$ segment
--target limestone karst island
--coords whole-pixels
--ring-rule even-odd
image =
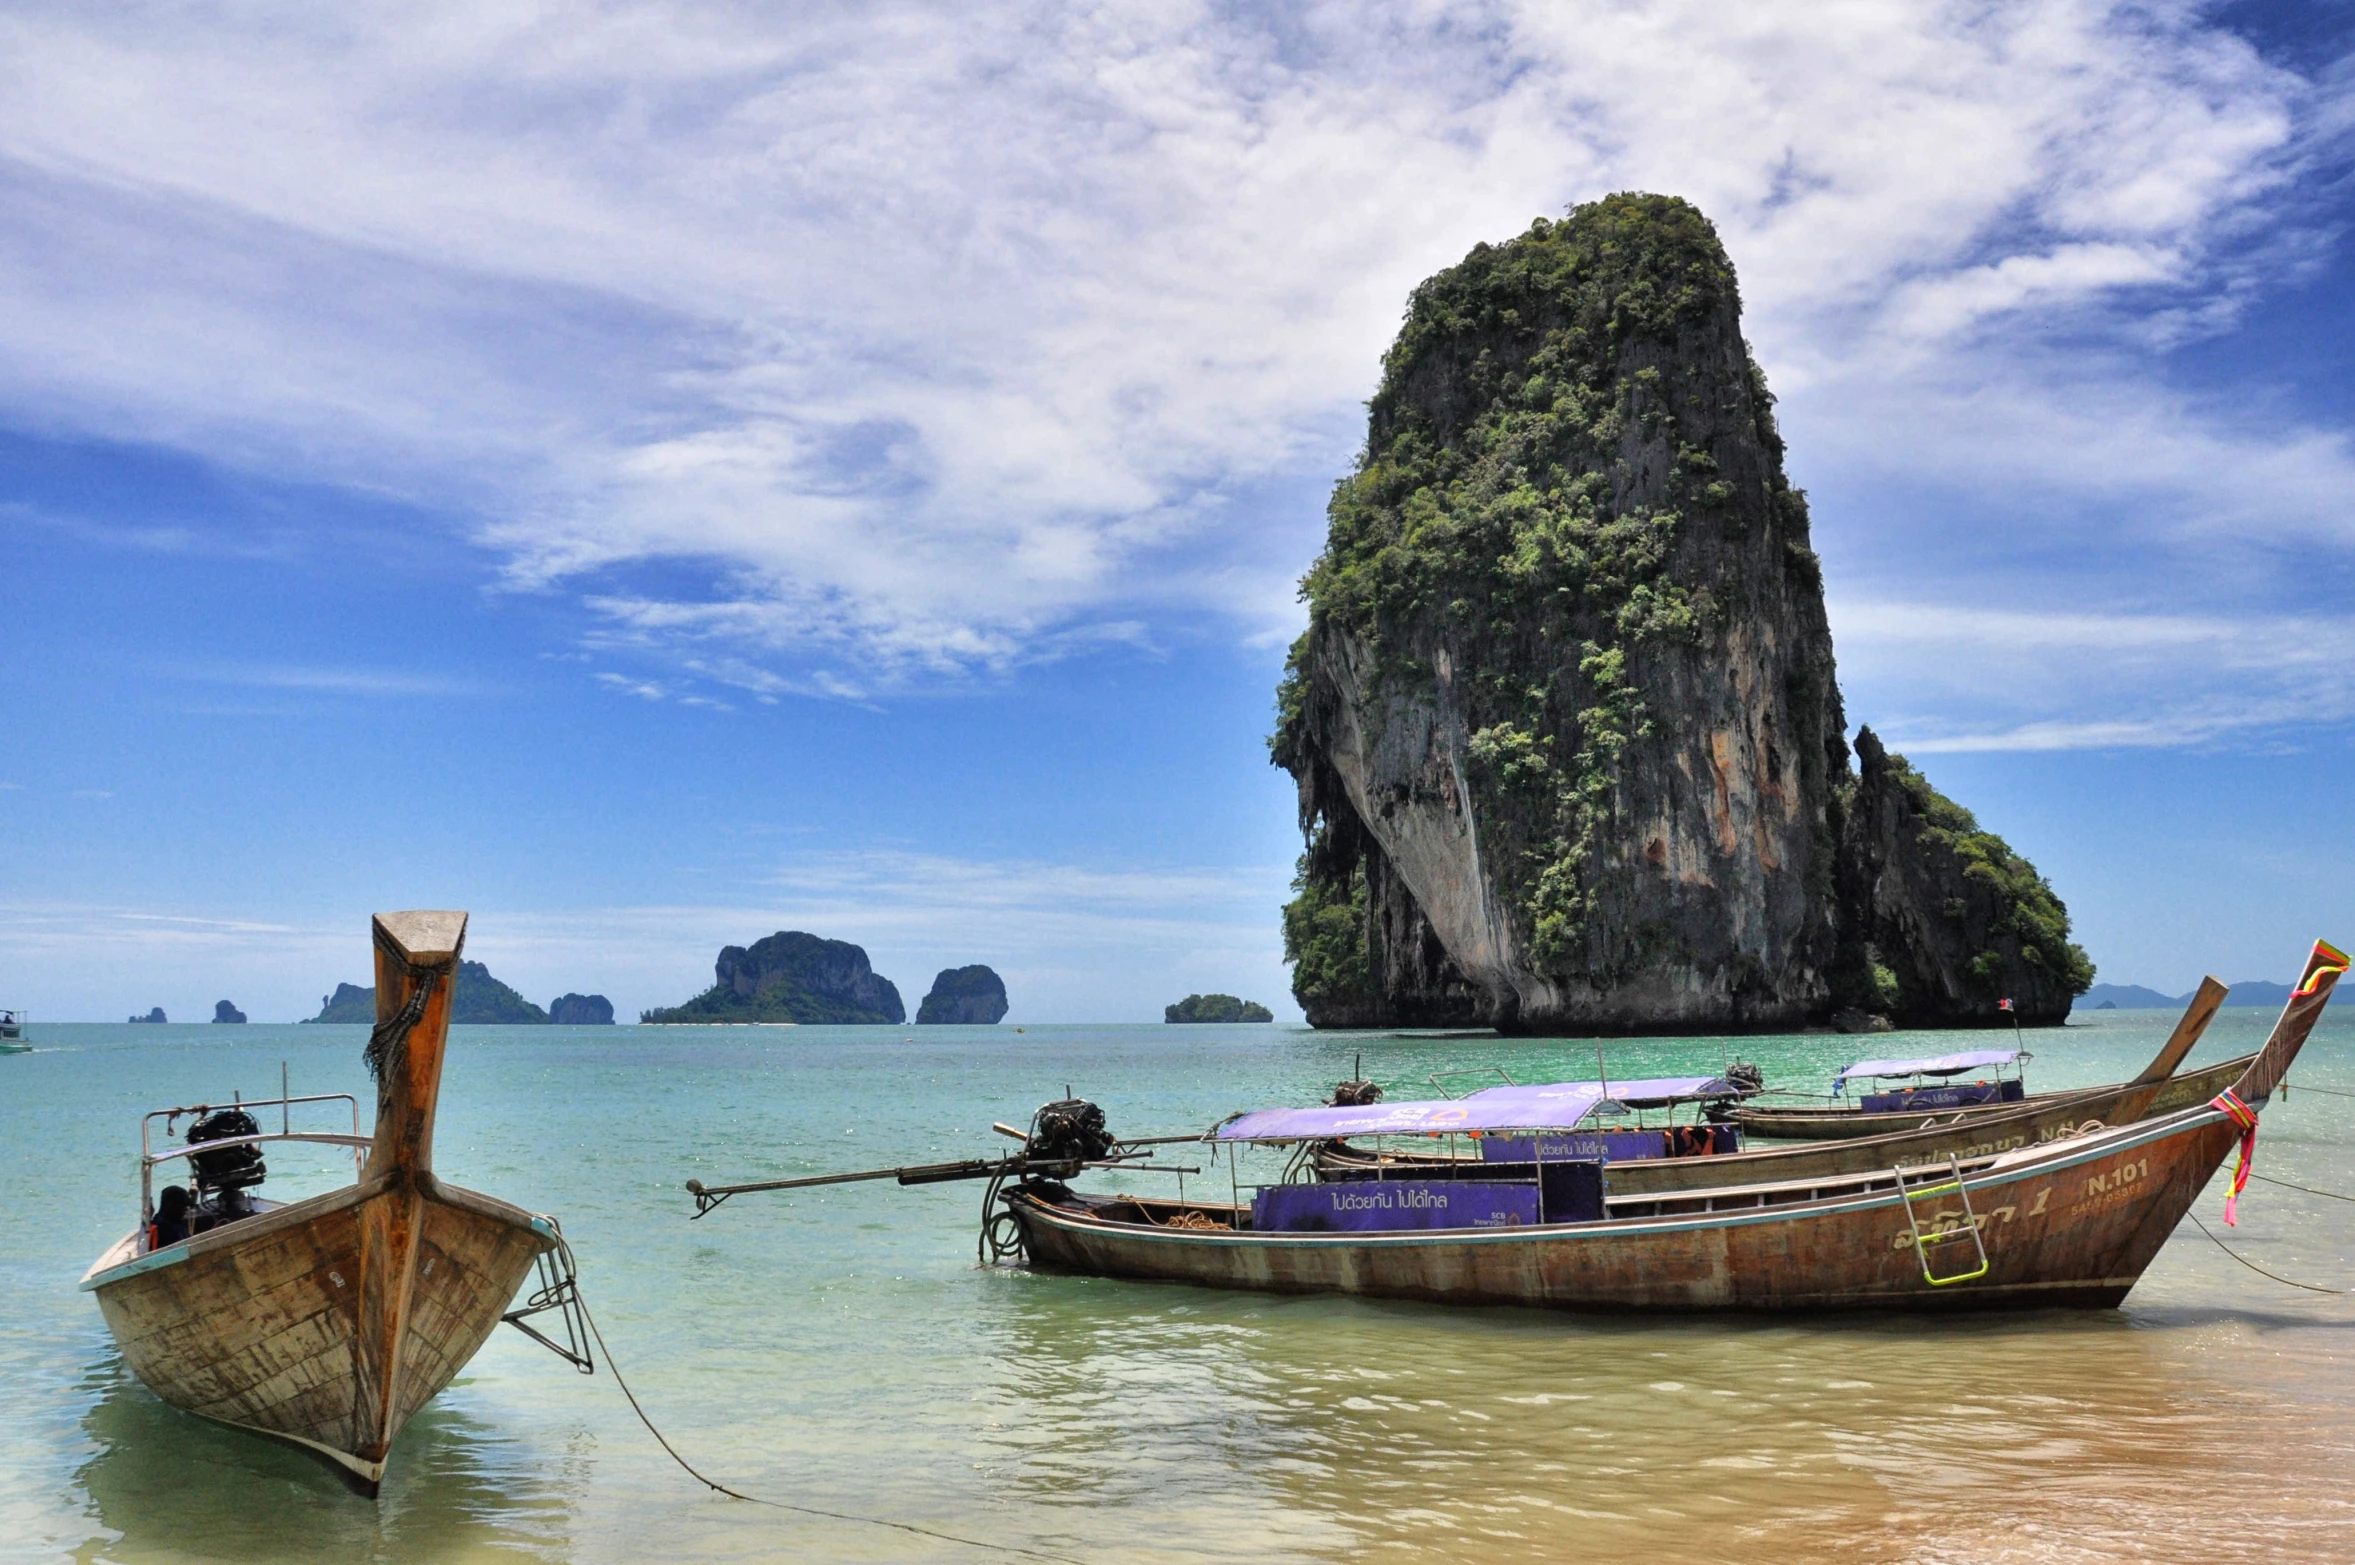
[[[1761,1030],[1880,1017],[1904,1027],[1980,1025],[2059,1023],[2093,978],[2062,904],[2035,869],[1865,730],[1849,745],[1805,497],[1787,482],[1768,383],[1744,342],[1736,275],[1709,221],[1682,199],[1620,194],[1471,254],[1417,288],[1383,367],[1360,464],[1333,492],[1327,545],[1303,582],[1311,624],[1291,650],[1271,752],[1296,781],[1305,846],[1283,928],[1298,1001],[1318,1027],[1489,1025],[1506,1031],[1598,1033]]]

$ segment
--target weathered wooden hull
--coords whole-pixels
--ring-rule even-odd
[[[2206,1102],[2238,1080],[2255,1056],[2250,1054],[2169,1079],[2156,1087],[2124,1085],[2033,1098],[1995,1114],[1909,1115],[1906,1128],[1870,1138],[1710,1156],[1627,1160],[1609,1163],[1606,1178],[1612,1196],[1651,1194],[1748,1182],[1784,1182],[1821,1179],[1991,1155],[2049,1143],[2090,1123],[2107,1126],[2126,1117],[2149,1118]],[[1344,1144],[1319,1149],[1313,1164],[1322,1179],[1362,1178],[1378,1165],[1391,1177],[1410,1177],[1421,1170],[1468,1167],[1474,1160],[1373,1153]],[[2149,1104],[2138,1103],[2137,1094],[2148,1094]]]
[[[553,1235],[544,1222],[493,1198],[439,1184],[428,1174],[401,1180],[378,1179],[282,1208],[141,1257],[129,1236],[85,1277],[130,1368],[162,1399],[194,1413],[300,1444],[328,1457],[371,1492],[405,1421],[446,1385],[483,1344]]]
[[[1570,1225],[1401,1233],[1269,1233],[1208,1231],[1111,1220],[1022,1191],[1009,1198],[1032,1265],[1047,1270],[1281,1292],[1331,1292],[1476,1305],[1517,1305],[1588,1311],[1769,1311],[1979,1309],[2113,1306],[2125,1297],[2235,1142],[2238,1131],[2222,1113],[2204,1107],[1998,1158],[1966,1179],[1990,1262],[1985,1277],[1938,1288],[1925,1281],[1903,1202],[1893,1189],[1790,1206],[1732,1188],[1718,1210]],[[1952,1195],[1914,1202],[1925,1229],[1960,1226],[1963,1209]]]
[[[147,1254],[136,1231],[99,1260],[84,1278],[132,1370],[164,1400],[198,1414],[298,1443],[333,1460],[363,1489],[374,1494],[393,1442],[409,1418],[455,1376],[493,1330],[537,1257],[558,1245],[553,1225],[501,1201],[437,1181],[430,1155],[452,998],[468,918],[461,912],[417,911],[375,916],[378,1021],[365,1056],[378,1087],[377,1123],[360,1179],[346,1189],[278,1208]]]

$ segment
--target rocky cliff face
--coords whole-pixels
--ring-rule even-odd
[[[1004,1018],[1009,1006],[1004,984],[995,971],[985,965],[972,965],[940,972],[920,1005],[915,1019],[918,1024],[994,1025]]]
[[[1954,963],[1979,926],[1911,920],[1911,900],[1952,880],[1896,815],[1885,777],[1864,800],[1887,831],[1880,857],[1845,847],[1854,779],[1804,497],[1786,482],[1770,396],[1742,338],[1735,276],[1707,220],[1676,199],[1620,195],[1473,254],[1417,289],[1373,403],[1363,461],[1333,495],[1328,546],[1303,583],[1312,623],[1292,652],[1271,751],[1298,781],[1307,847],[1285,929],[1298,998],[1318,1026],[1487,1024],[1530,1031],[1708,1030],[1789,1027],[1897,993],[1915,1018],[1972,1022],[2008,987],[2029,990],[2033,965],[1998,942]],[[2015,917],[2018,885],[1988,902],[1986,930]],[[2057,974],[2070,960],[2038,944]]]
[[[710,990],[681,1006],[644,1012],[640,1020],[652,1023],[732,1022],[777,1022],[898,1025],[905,1021],[904,1005],[894,984],[873,972],[862,947],[801,932],[779,932],[748,947],[724,947],[715,966],[717,982]]]

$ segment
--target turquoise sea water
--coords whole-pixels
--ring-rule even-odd
[[[708,1473],[748,1492],[1089,1560],[1537,1560],[1579,1555],[1715,1560],[2355,1560],[2355,1300],[2297,1293],[2242,1269],[2186,1223],[2121,1311],[1981,1319],[1615,1319],[1212,1292],[980,1269],[973,1258],[980,1186],[869,1186],[743,1197],[695,1224],[682,1185],[982,1154],[1010,1146],[987,1132],[1070,1088],[1103,1104],[1118,1132],[1190,1131],[1240,1107],[1314,1101],[1354,1064],[1408,1096],[1432,1069],[1499,1064],[1521,1080],[1593,1076],[1592,1043],[1325,1034],[1269,1026],[974,1029],[456,1029],[435,1153],[442,1177],[560,1217],[620,1366],[672,1440]],[[152,1106],[275,1094],[282,1060],[297,1091],[365,1091],[360,1028],[33,1026],[36,1052],[0,1060],[0,1556],[128,1561],[1019,1559],[905,1532],[753,1507],[702,1491],[638,1427],[607,1372],[586,1378],[504,1329],[396,1445],[381,1500],[356,1499],[315,1459],[166,1408],[125,1372],[79,1276],[135,1219],[138,1116]],[[2355,1017],[2328,1018],[2263,1124],[2258,1172],[2355,1193],[2355,1095],[2355,1068]],[[2355,1205],[2257,1184],[2231,1241],[2257,1262],[2304,1281],[2355,1288]],[[2034,1089],[2120,1080],[2153,1053],[2172,1016],[2105,1012],[2031,1037]],[[1738,1039],[1776,1085],[1813,1087],[1858,1053],[1939,1052],[1994,1037]],[[1715,1070],[1722,1046],[1692,1039],[1610,1043],[1613,1076]],[[273,1195],[304,1195],[346,1179],[326,1157],[273,1151]],[[2254,1047],[2271,1014],[2225,1012],[2193,1063]],[[2220,1181],[2197,1208],[2219,1233]]]

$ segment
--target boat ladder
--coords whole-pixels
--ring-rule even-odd
[[[1905,1182],[1905,1169],[1896,1170],[1897,1188],[1907,1213],[1912,1243],[1921,1262],[1924,1278],[1934,1288],[1972,1281],[1986,1274],[1991,1267],[1955,1154],[1949,1154],[1949,1180],[1928,1186],[1909,1188]],[[1925,1233],[1914,1202],[1952,1193],[1962,1204],[1962,1223],[1955,1227],[1936,1227]],[[1933,1266],[1932,1247],[1968,1238],[1976,1255],[1976,1266],[1942,1275]]]

